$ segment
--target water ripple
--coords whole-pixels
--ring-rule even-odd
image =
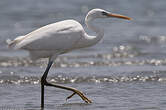
[[[163,35],[159,36],[151,36],[141,35],[140,37],[139,35],[139,40],[142,41],[146,43],[157,43],[161,44],[166,42],[166,36]]]
[[[67,58],[69,57],[60,57],[62,58],[58,58],[55,63],[54,67],[81,67],[98,66],[113,66],[130,65],[136,65],[140,66],[145,65],[151,65],[155,66],[162,65],[166,65],[166,59],[122,59],[112,60],[106,59],[99,61],[95,61],[91,60],[87,61],[73,61],[75,62],[69,61]],[[33,61],[27,58],[28,59],[23,58],[25,59],[20,58],[22,59],[17,58],[19,59],[13,59],[6,61],[1,61],[0,63],[0,67],[17,67],[21,66],[25,67],[30,66],[34,66],[45,67],[47,65],[47,61],[44,59],[36,61]],[[103,55],[103,57],[107,58],[111,56],[109,55]]]
[[[131,64],[136,62],[130,61],[126,61],[128,62],[121,60],[124,59],[128,59],[132,58],[136,56],[140,53],[133,48],[134,47],[121,45],[117,47],[113,47],[112,52],[110,53],[99,53],[87,55],[65,56],[61,56],[56,59],[56,67],[79,67],[96,66],[115,66],[123,64]],[[0,67],[9,67],[28,66],[41,66],[41,67],[46,65],[47,63],[48,62],[44,59],[41,59],[36,61],[32,61],[32,60],[28,58],[18,57],[9,57],[0,56]],[[116,61],[111,60],[113,59],[116,59]],[[85,59],[86,60],[81,60],[81,59]],[[119,61],[117,60],[118,58],[119,60]],[[73,60],[74,59],[76,60]]]
[[[108,82],[112,83],[125,82],[142,82],[153,81],[162,82],[166,82],[166,77],[161,77],[157,75],[145,76],[138,75],[134,76],[115,76],[117,77],[113,76],[90,76],[86,77],[78,76],[80,77],[75,76],[71,77],[67,76],[58,75],[56,76],[50,77],[49,76],[47,80],[52,83],[64,84],[73,83],[103,83]],[[33,76],[29,77],[26,76],[22,77],[15,75],[7,76],[3,75],[5,76],[0,76],[0,84],[40,84],[40,78],[38,77]]]

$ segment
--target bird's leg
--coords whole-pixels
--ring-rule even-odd
[[[53,84],[46,82],[46,84],[44,85],[49,86],[53,86],[54,87],[63,89],[68,90],[74,92],[73,94],[66,98],[66,100],[70,98],[76,94],[80,96],[86,103],[92,103],[92,101],[86,97],[85,97],[83,93],[78,90],[74,88],[64,86],[56,84]]]
[[[72,97],[77,93],[75,91],[74,93],[67,97],[66,100],[70,99]]]
[[[64,86],[56,84],[52,84],[46,81],[48,80],[46,80],[49,70],[53,63],[54,62],[49,59],[49,62],[45,71],[41,79],[41,108],[44,108],[44,86],[50,86],[59,88],[67,90],[74,92],[73,94],[66,98],[67,99],[68,99],[75,95],[76,94],[80,96],[86,103],[91,103],[92,101],[86,97],[85,97],[83,93],[74,88]]]
[[[49,70],[53,63],[54,62],[49,59],[49,62],[45,71],[41,79],[41,108],[44,108],[44,85],[46,85],[47,81],[46,80]]]

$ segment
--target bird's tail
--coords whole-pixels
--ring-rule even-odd
[[[16,45],[16,41],[15,40],[7,39],[6,42],[8,44],[8,48],[11,48],[15,46]]]
[[[8,48],[15,48],[16,44],[17,44],[26,36],[21,36],[17,37],[17,38],[13,40],[9,39],[6,40],[7,45],[8,43]]]

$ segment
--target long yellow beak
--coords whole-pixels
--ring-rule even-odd
[[[132,18],[130,18],[130,17],[118,14],[117,14],[110,13],[106,15],[109,17],[112,17],[124,19],[128,20],[132,20]]]

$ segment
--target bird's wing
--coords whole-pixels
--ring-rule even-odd
[[[32,32],[28,34],[23,38],[19,41],[17,41],[17,43],[15,46],[15,48],[21,49],[34,50],[55,50],[64,51],[72,49],[75,44],[80,40],[84,31],[82,26],[81,25],[81,24],[76,21],[72,20],[67,20],[63,21],[55,23],[48,25],[47,25]]]

